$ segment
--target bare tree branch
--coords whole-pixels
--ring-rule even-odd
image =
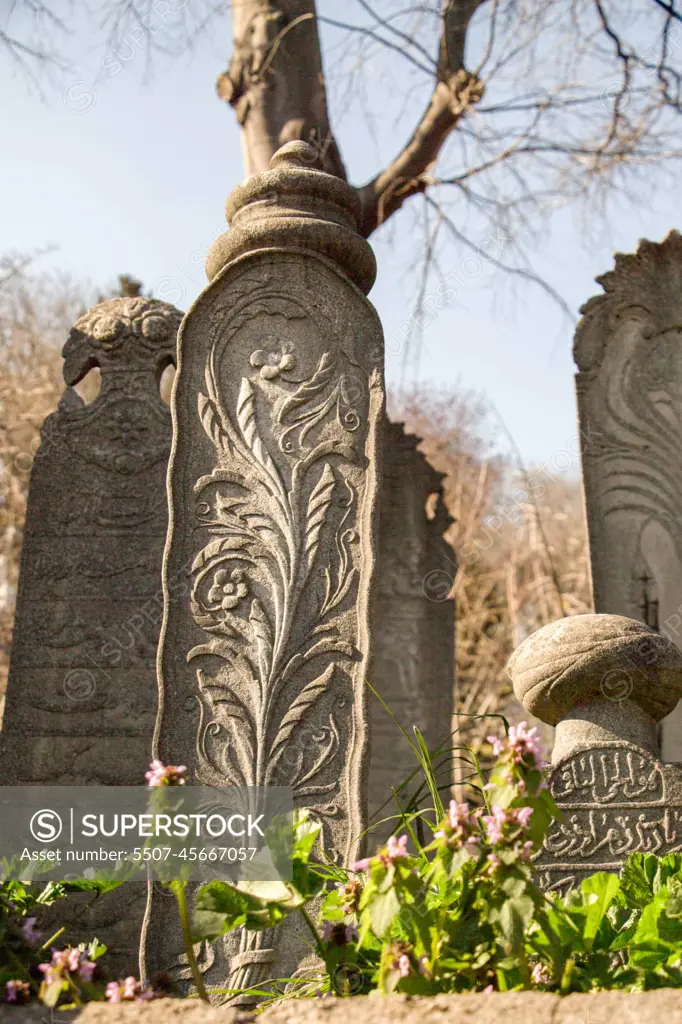
[[[391,163],[371,181],[359,190],[362,207],[361,231],[367,237],[393,213],[397,211],[409,197],[424,191],[426,184],[423,175],[435,162],[446,140],[461,119],[483,96],[483,85],[476,75],[469,73],[464,66],[464,53],[467,30],[475,12],[486,0],[451,0],[445,4],[436,73],[436,83],[427,107],[417,127],[403,149]]]
[[[664,10],[673,18],[682,22],[682,13],[675,10],[673,2],[667,3],[666,0],[652,0],[655,4]]]

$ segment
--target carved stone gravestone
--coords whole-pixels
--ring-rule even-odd
[[[597,279],[606,293],[587,301],[576,333],[574,355],[578,367],[576,386],[582,446],[583,477],[591,558],[595,611],[632,616],[663,632],[682,648],[682,236],[673,230],[662,244],[642,241],[635,255],[616,254],[616,269]],[[662,723],[662,749],[665,760],[682,760],[682,707]]]
[[[454,602],[449,596],[456,572],[455,555],[443,536],[451,522],[442,500],[442,477],[418,450],[419,438],[405,432],[402,423],[386,423],[380,503],[378,584],[375,608],[375,652],[372,683],[395,716],[412,737],[412,725],[420,728],[430,750],[447,745],[451,737],[454,695]],[[406,780],[418,765],[414,754],[399,728],[374,696],[370,696],[371,726],[371,751],[369,781],[369,812],[382,818],[398,812],[390,791]],[[445,785],[450,766],[442,764],[441,780]],[[390,821],[381,829],[381,836],[392,832]]]
[[[158,391],[163,368],[175,362],[176,338],[182,314],[166,303],[144,298],[117,298],[96,305],[77,321],[63,350],[66,388],[58,410],[46,419],[31,474],[5,713],[0,738],[0,782],[4,785],[141,785],[148,762],[157,702],[154,667],[162,610],[159,569],[167,527],[165,476],[171,441],[171,416]],[[139,930],[144,908],[144,886],[136,885],[130,897],[135,905],[123,912],[120,898],[99,900],[97,917],[90,921],[110,947],[112,966],[135,970]],[[87,406],[73,388],[94,366],[101,370],[101,393]]]
[[[637,851],[661,854],[682,850],[682,765],[662,763],[658,746],[657,723],[674,709],[682,695],[682,654],[672,642],[639,621],[616,615],[590,614],[568,617],[541,628],[525,640],[513,654],[508,667],[516,695],[533,715],[556,728],[555,741],[547,782],[564,818],[552,823],[536,862],[544,888],[565,891],[595,871],[618,871],[626,856]]]
[[[375,278],[375,261],[368,243],[357,233],[358,199],[347,184],[314,168],[315,152],[303,143],[289,143],[273,158],[272,169],[237,188],[228,201],[229,232],[212,247],[207,267],[211,282],[186,317],[180,333],[178,375],[173,395],[174,441],[169,474],[171,528],[164,558],[165,609],[159,660],[160,702],[155,748],[161,760],[187,764],[189,781],[207,785],[291,785],[296,805],[310,807],[322,825],[321,846],[332,861],[351,862],[366,821],[367,700],[365,682],[370,675],[372,590],[376,557],[378,439],[383,407],[383,339],[378,317],[365,297]],[[292,974],[309,947],[287,926],[270,932],[230,934],[201,959],[209,984],[235,987]],[[146,940],[146,969],[181,967],[181,941],[167,898],[153,891]],[[170,601],[169,587],[189,566],[192,588],[187,600]]]

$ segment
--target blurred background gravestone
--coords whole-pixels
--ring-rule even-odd
[[[547,777],[548,786],[564,817],[552,822],[536,861],[543,888],[565,891],[596,871],[618,872],[627,855],[637,852],[663,854],[682,849],[682,765],[662,763],[657,724],[676,707],[682,695],[682,654],[673,642],[640,621],[618,615],[586,614],[567,617],[546,625],[526,639],[513,654],[508,667],[516,695],[528,711],[556,729],[552,760]]]
[[[595,611],[638,618],[682,646],[682,236],[673,230],[661,244],[643,240],[634,255],[615,254],[615,269],[597,279],[606,293],[586,302],[576,334],[574,349],[583,474]],[[682,760],[682,707],[662,723],[662,750],[665,760]]]
[[[406,432],[402,423],[385,423],[379,530],[379,563],[375,618],[376,641],[372,684],[414,742],[413,725],[421,729],[430,751],[449,744],[452,728],[454,689],[454,602],[450,596],[456,573],[455,554],[443,536],[452,521],[443,503],[442,474],[435,471],[418,447],[421,438]],[[398,812],[391,795],[391,788],[400,785],[418,766],[413,750],[379,700],[373,694],[370,699],[372,745],[369,776],[369,812],[384,817]],[[393,830],[389,822],[379,832],[387,835]],[[444,784],[451,771],[441,773]],[[414,783],[406,792],[414,792]]]
[[[66,388],[57,411],[45,419],[31,474],[5,711],[0,736],[0,782],[4,785],[143,785],[157,706],[155,660],[163,606],[159,573],[167,526],[165,477],[171,441],[170,411],[159,395],[163,370],[175,363],[180,312],[168,304],[151,299],[122,297],[97,304],[77,321],[63,350]],[[134,886],[97,902],[97,914],[85,920],[111,948],[112,968],[135,969],[145,886]],[[91,403],[85,404],[74,387],[95,367],[101,372],[101,390]]]

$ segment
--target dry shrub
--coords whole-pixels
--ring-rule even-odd
[[[391,403],[391,416],[405,421],[407,428],[423,437],[421,448],[436,468],[444,474],[445,503],[455,521],[446,535],[457,554],[458,569],[454,585],[456,604],[456,724],[476,747],[492,725],[465,717],[500,711],[514,715],[515,710],[505,665],[513,649],[536,628],[561,616],[592,610],[588,552],[577,457],[564,473],[553,470],[551,461],[544,467],[525,469],[499,420],[475,394],[422,390],[397,395]],[[562,467],[566,459],[555,460]]]
[[[7,674],[30,469],[40,441],[40,426],[47,415],[55,409],[63,389],[60,350],[74,321],[92,300],[84,288],[61,274],[36,272],[31,257],[10,255],[0,259],[0,696],[4,691]]]

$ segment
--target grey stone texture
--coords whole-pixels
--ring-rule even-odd
[[[661,989],[644,993],[606,992],[560,996],[548,993],[524,992],[427,997],[396,996],[381,998],[366,997],[296,1000],[284,1003],[259,1015],[235,1009],[208,1007],[193,1000],[162,1000],[144,1004],[90,1004],[79,1013],[55,1013],[54,1022],[78,1020],[79,1024],[225,1024],[317,1024],[435,1024],[516,1024],[519,1020],[532,1024],[605,1024],[616,1019],[620,1024],[682,1024],[682,1001],[677,989]],[[5,1024],[39,1024],[46,1020],[44,1008],[30,1007],[13,1009],[0,1007],[0,1020]]]
[[[77,321],[63,350],[66,388],[57,411],[45,420],[31,475],[4,721],[0,739],[0,781],[5,785],[40,784],[141,784],[149,757],[149,741],[156,710],[156,692],[152,676],[162,612],[158,573],[167,527],[164,477],[171,441],[170,411],[160,398],[158,382],[164,367],[175,361],[176,336],[182,314],[168,304],[145,298],[118,298],[98,304]],[[73,388],[94,366],[101,368],[101,393],[87,406]]]
[[[616,613],[643,620],[682,646],[682,493],[680,489],[680,453],[682,445],[682,236],[675,230],[660,244],[642,240],[635,255],[615,254],[615,269],[597,279],[605,293],[588,301],[582,309],[583,316],[576,331],[574,351],[584,487],[591,558],[595,611],[602,613]],[[682,707],[662,724],[662,749],[665,760],[682,760]]]
[[[454,688],[454,602],[450,594],[456,573],[455,554],[443,536],[451,521],[443,503],[442,474],[436,472],[418,448],[419,438],[405,431],[402,423],[385,423],[380,504],[378,585],[375,607],[375,653],[371,683],[412,738],[412,725],[420,728],[430,750],[449,745],[452,728]],[[370,694],[371,750],[369,777],[369,813],[380,818],[398,812],[390,791],[411,776],[418,764],[408,741],[376,697]],[[439,771],[444,786],[452,775],[450,763],[443,761]],[[386,836],[393,830],[389,821],[376,835]],[[413,781],[407,792],[414,793],[416,786]]]
[[[332,861],[352,862],[366,821],[368,722],[366,678],[370,677],[379,475],[379,431],[383,416],[383,342],[379,319],[363,293],[373,284],[373,255],[356,231],[357,197],[350,187],[314,168],[312,151],[303,143],[289,143],[273,160],[273,169],[236,189],[227,205],[232,229],[213,249],[208,264],[212,281],[183,320],[172,406],[174,437],[169,474],[170,528],[163,569],[165,612],[159,655],[160,702],[154,750],[163,761],[188,765],[189,781],[209,785],[290,785],[297,805],[309,807],[322,825],[321,846]],[[201,963],[209,986],[241,987],[269,976],[291,976],[308,949],[293,927],[231,936],[204,952]],[[145,950],[147,973],[159,967],[184,975],[180,939],[169,900],[156,892],[151,902]]]
[[[565,891],[596,870],[618,871],[627,854],[637,851],[662,854],[682,849],[682,766],[661,762],[656,725],[675,708],[682,694],[682,655],[676,645],[644,623],[618,615],[587,614],[567,617],[545,626],[526,639],[512,655],[508,667],[515,693],[529,711],[557,729],[547,783],[564,817],[552,824],[536,862],[544,888]]]
[[[163,607],[159,570],[167,528],[166,468],[171,442],[171,413],[158,392],[161,373],[176,357],[176,338],[182,314],[169,304],[146,298],[117,298],[97,304],[76,322],[63,349],[66,388],[57,411],[45,420],[31,474],[6,704],[0,740],[0,784],[5,785],[140,785],[148,762],[156,711],[155,658]],[[78,931],[92,929],[109,944],[113,969],[135,970],[146,886],[137,884],[97,901],[97,910],[79,917]],[[86,406],[74,387],[94,366],[101,370],[101,393]],[[75,916],[86,897],[77,897],[69,905]]]

